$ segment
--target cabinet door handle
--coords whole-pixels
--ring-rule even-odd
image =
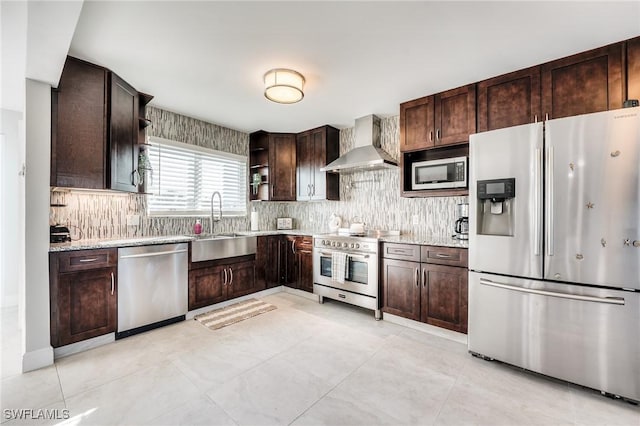
[[[80,259],[79,262],[85,263],[89,262],[93,262],[98,260],[98,258],[92,258],[88,259]]]
[[[233,282],[233,271],[231,267],[229,269],[230,277],[229,286],[231,286]]]
[[[312,185],[308,184],[307,189],[308,189],[307,194],[309,196],[311,196],[311,186]]]
[[[111,272],[111,295],[114,295],[115,285],[115,279],[114,274],[115,273]]]
[[[429,133],[429,139],[432,143],[433,141],[433,133],[432,129]]]
[[[427,288],[426,287],[427,279],[427,271],[425,267],[423,270],[423,287]]]
[[[440,129],[437,129],[436,132],[436,141],[439,141],[440,139]]]
[[[315,195],[315,184],[312,184],[312,195]]]
[[[537,123],[538,122],[538,118],[536,113],[534,116],[534,123]]]
[[[415,273],[416,271],[415,278],[415,282],[417,287],[419,287],[419,281],[420,277],[419,268],[416,268]]]
[[[224,270],[223,268],[224,275],[223,286],[226,286],[227,284],[227,272],[226,267]]]
[[[296,245],[296,240],[293,240],[292,245],[292,253],[295,254],[296,254],[295,243]]]

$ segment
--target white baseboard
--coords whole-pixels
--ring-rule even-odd
[[[54,358],[55,360],[77,353],[81,352],[101,346],[115,341],[115,333],[110,333],[105,335],[99,336],[82,341],[60,347],[54,349]]]
[[[27,352],[23,354],[22,359],[22,372],[24,373],[35,370],[52,365],[53,365],[54,361],[54,355],[53,348],[50,346],[34,351]]]
[[[211,310],[225,307],[235,303],[241,302],[248,299],[264,297],[273,294],[279,293],[283,291],[283,286],[279,286],[268,289],[222,302],[194,310],[190,311],[186,314],[186,319],[191,320],[197,315],[208,312]]]
[[[465,334],[445,329],[427,324],[417,321],[394,315],[385,312],[383,315],[383,320],[419,331],[424,332],[448,339],[466,345],[468,344],[467,335]]]

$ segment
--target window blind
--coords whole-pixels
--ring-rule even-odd
[[[151,215],[209,215],[211,210],[211,196],[215,190],[222,194],[222,216],[243,216],[247,214],[247,157],[164,139],[153,137],[149,139],[148,155],[153,171],[153,177],[147,184],[147,192],[152,193],[148,197],[148,210]],[[218,213],[218,199],[214,204],[214,211]]]

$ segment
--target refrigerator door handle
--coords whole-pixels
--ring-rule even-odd
[[[537,147],[535,154],[535,161],[534,180],[535,184],[534,221],[534,255],[538,257],[541,253],[542,234],[541,230],[542,212],[541,204],[542,200],[542,186],[543,184],[541,180],[542,172],[542,149]]]
[[[605,298],[593,296],[586,296],[543,290],[532,289],[496,282],[483,278],[480,279],[480,284],[526,293],[547,296],[583,301],[620,305],[625,305],[625,299],[617,297],[605,297]]]
[[[546,242],[547,256],[554,256],[554,216],[553,218],[554,210],[554,163],[554,156],[553,147],[547,147],[546,170],[546,183],[545,187],[546,191]]]

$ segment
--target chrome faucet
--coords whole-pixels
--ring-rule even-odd
[[[220,192],[216,191],[214,191],[211,196],[211,209],[210,224],[211,232],[213,235],[214,231],[214,222],[219,222],[222,218],[222,198]],[[214,198],[217,193],[219,200],[219,213],[218,217],[214,219]]]

